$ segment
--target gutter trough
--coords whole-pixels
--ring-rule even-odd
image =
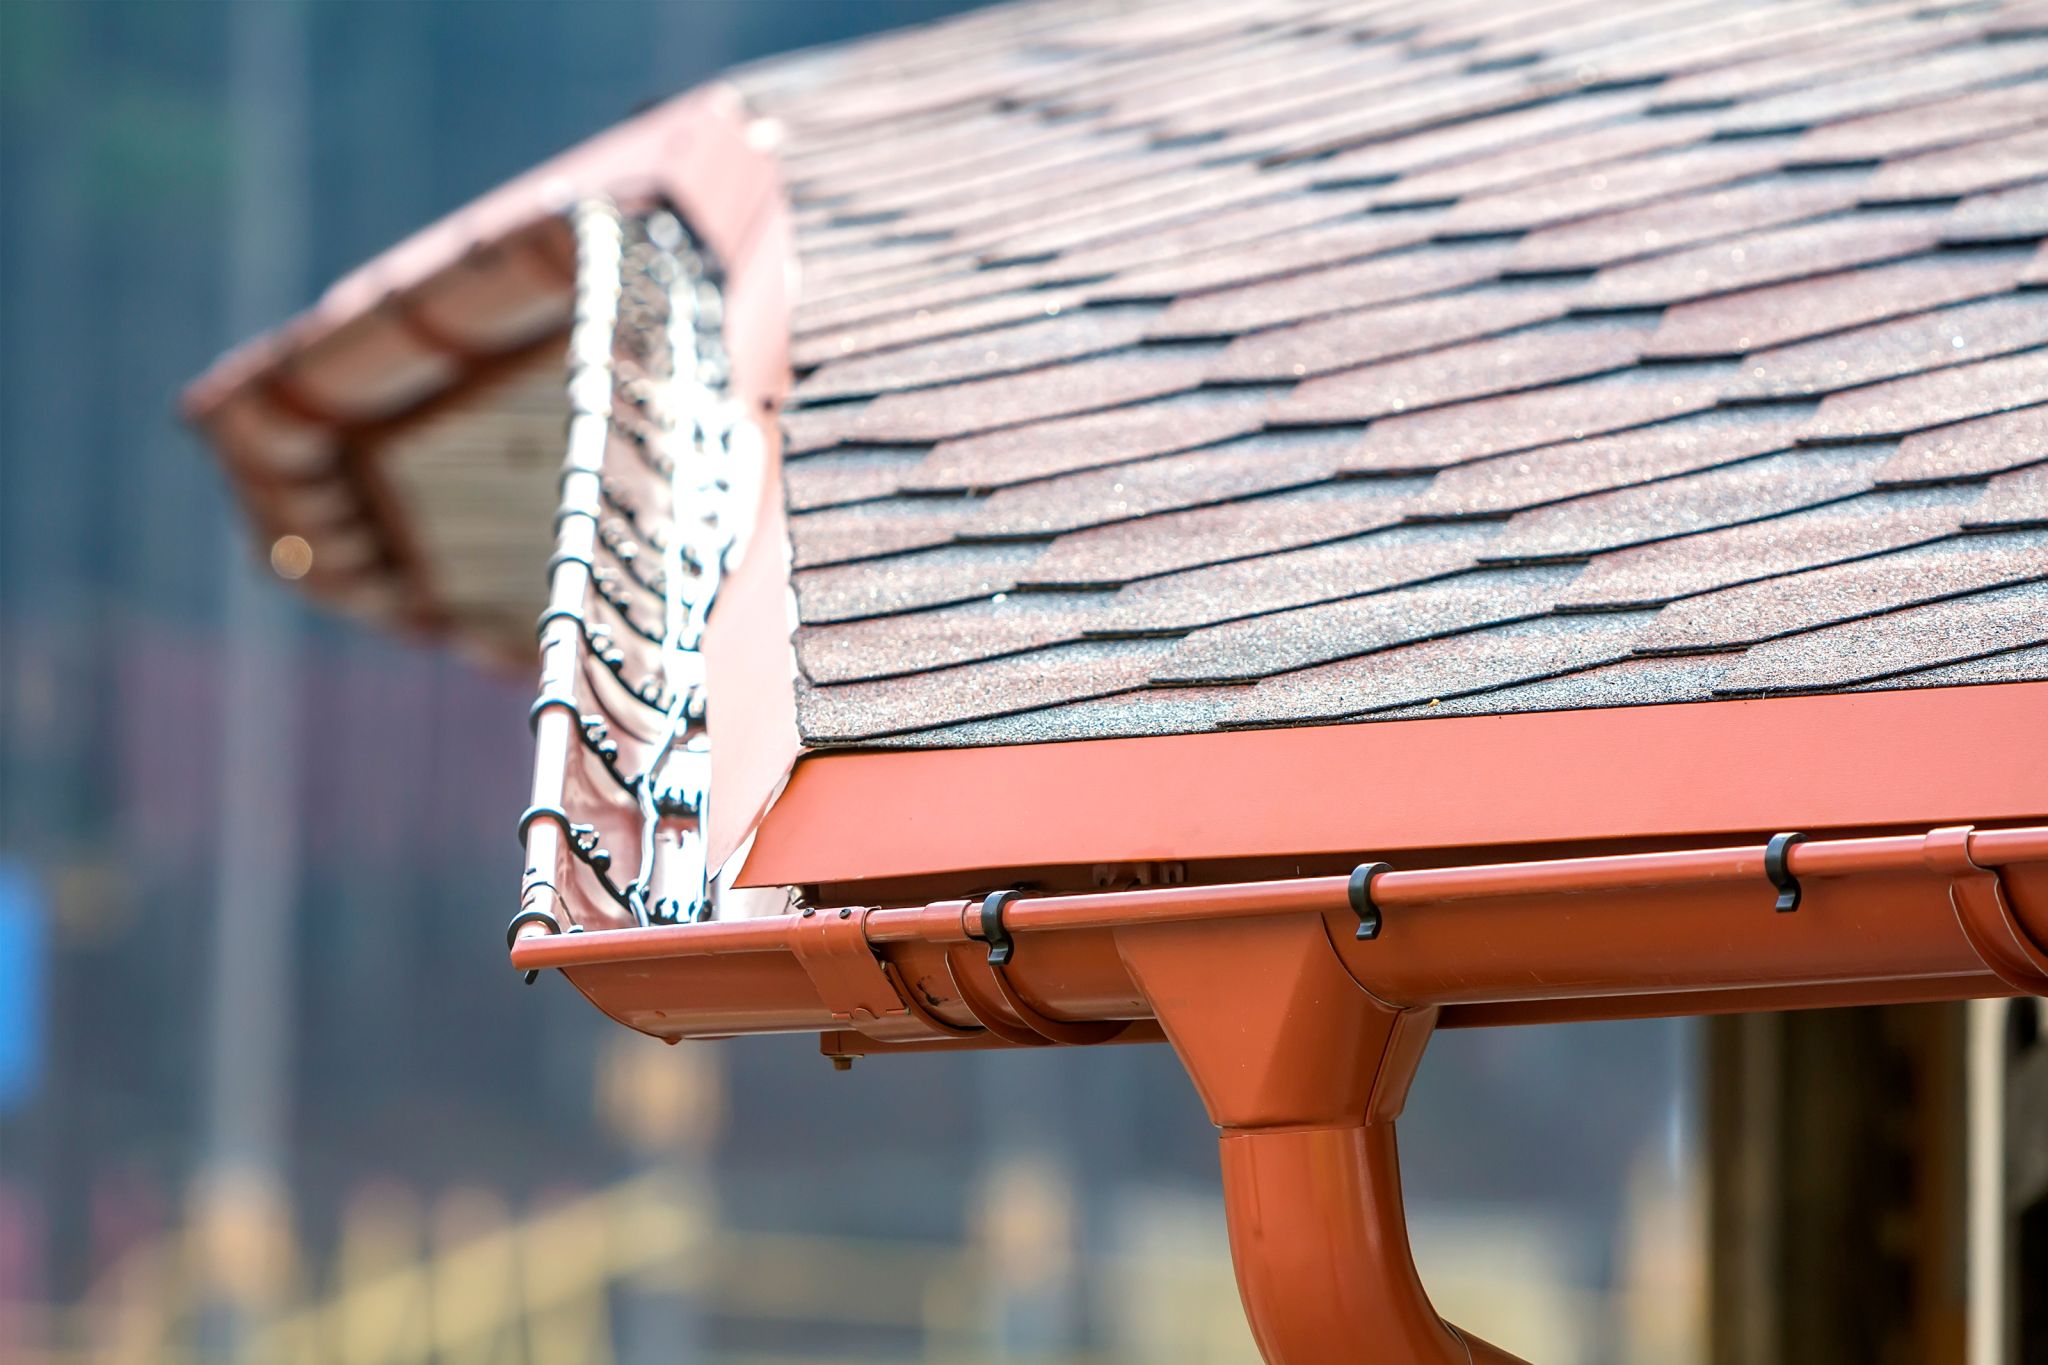
[[[870,1053],[1167,1040],[1177,1051],[1218,1130],[1227,1217],[1241,1296],[1262,1354],[1276,1365],[1341,1365],[1364,1358],[1465,1365],[1516,1359],[1445,1322],[1431,1306],[1412,1261],[1402,1208],[1394,1122],[1435,1027],[2048,994],[2048,825],[2001,829],[1944,826],[1913,835],[1828,840],[1783,833],[1762,844],[1412,870],[1365,862],[1351,875],[1027,897],[1011,890],[914,906],[809,908],[763,919],[552,933],[554,907],[527,906],[512,931],[512,966],[526,972],[556,969],[618,1021],[667,1040],[810,1030],[838,1066]]]

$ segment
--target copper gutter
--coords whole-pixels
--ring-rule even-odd
[[[529,923],[511,949],[519,970],[558,969],[622,1023],[671,1039],[748,1032],[817,1030],[835,1061],[873,1052],[1167,1039],[1177,1049],[1219,1130],[1225,1194],[1241,1293],[1263,1354],[1281,1365],[1336,1365],[1366,1356],[1422,1362],[1507,1362],[1513,1358],[1441,1321],[1416,1277],[1402,1216],[1394,1124],[1430,1033],[1454,1025],[2048,993],[2048,826],[1982,830],[1953,825],[1914,835],[1832,839],[1406,870],[1368,863],[1352,875],[1028,897],[1005,893],[898,908],[847,907],[745,921],[553,935]]]

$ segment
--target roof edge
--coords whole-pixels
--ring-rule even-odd
[[[335,283],[301,314],[228,352],[186,388],[181,410],[219,454],[259,536],[356,537],[368,526],[368,552],[314,557],[315,570],[301,586],[355,614],[431,636],[446,633],[402,509],[382,484],[374,454],[387,438],[492,383],[560,343],[568,324],[574,257],[562,215],[575,200],[601,194],[630,209],[666,201],[713,250],[728,279],[736,388],[751,401],[772,407],[788,387],[788,313],[796,261],[774,154],[776,124],[753,116],[734,87],[715,82],[679,95],[548,160],[390,248]]]
[[[813,885],[1014,871],[1018,868],[1371,853],[1660,839],[1780,829],[1869,829],[1942,822],[1982,823],[2048,817],[2048,772],[2016,737],[2048,723],[2048,683],[2033,682],[1458,717],[946,750],[807,753],[763,822],[737,880],[739,885]]]

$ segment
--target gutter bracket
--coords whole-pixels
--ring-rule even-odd
[[[992,967],[999,968],[1007,965],[1014,953],[1014,945],[1002,922],[1002,910],[1020,894],[1015,890],[1005,889],[989,893],[982,902],[980,913],[981,938],[988,944],[987,962]]]
[[[1796,912],[1799,907],[1802,895],[1801,886],[1789,869],[1789,854],[1792,847],[1806,840],[1806,836],[1799,832],[1785,832],[1773,836],[1768,842],[1764,856],[1764,872],[1778,892],[1775,910],[1779,914]]]
[[[529,924],[543,926],[548,934],[557,934],[562,932],[560,923],[549,910],[529,906],[521,910],[509,921],[506,932],[506,941],[508,950],[518,941],[520,928]],[[530,986],[537,981],[539,974],[538,970],[530,970],[521,974],[523,983]],[[534,885],[546,885],[551,892],[555,889],[544,881]]]
[[[1002,920],[1003,910],[1021,894],[1015,889],[1003,889],[989,893],[982,901],[979,914],[981,939],[989,945],[985,960],[978,963],[964,944],[948,948],[945,957],[947,972],[960,1000],[989,1034],[1015,1046],[1040,1046],[1050,1044],[1085,1046],[1111,1041],[1129,1028],[1129,1021],[1065,1021],[1049,1018],[1025,1001],[1008,978],[1006,970],[1016,947]]]
[[[822,913],[806,909],[790,934],[790,948],[836,1022],[881,1041],[907,1041],[958,1035],[926,1010],[913,1005],[893,968],[879,959],[866,938],[867,907]]]
[[[1051,1019],[1022,998],[992,949],[986,960],[979,959],[967,945],[952,945],[945,953],[946,970],[960,1001],[990,1035],[1012,1045],[1030,1047],[1048,1045],[1088,1046],[1113,1041],[1130,1027],[1130,1020],[1070,1021]],[[1015,892],[998,892],[1002,896],[1014,896]]]
[[[1359,921],[1354,937],[1358,940],[1372,940],[1378,938],[1383,926],[1383,915],[1372,894],[1373,881],[1382,873],[1393,870],[1386,862],[1373,862],[1359,865],[1351,875],[1348,890],[1350,904]]]
[[[1928,868],[1949,878],[1948,894],[1960,929],[1987,969],[2018,993],[2048,997],[2048,946],[2037,940],[2029,926],[2015,913],[1998,868],[1979,865],[1970,854],[1971,826],[1952,826],[1932,830],[1925,838],[1924,855]]]

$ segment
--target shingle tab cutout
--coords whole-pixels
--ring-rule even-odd
[[[802,265],[784,479],[795,568],[800,727],[813,745],[959,746],[2048,677],[2048,40],[2035,5],[1927,6],[1784,0],[1754,6],[1183,0],[1112,6],[1053,0],[758,65],[736,78],[751,106],[778,122]]]

